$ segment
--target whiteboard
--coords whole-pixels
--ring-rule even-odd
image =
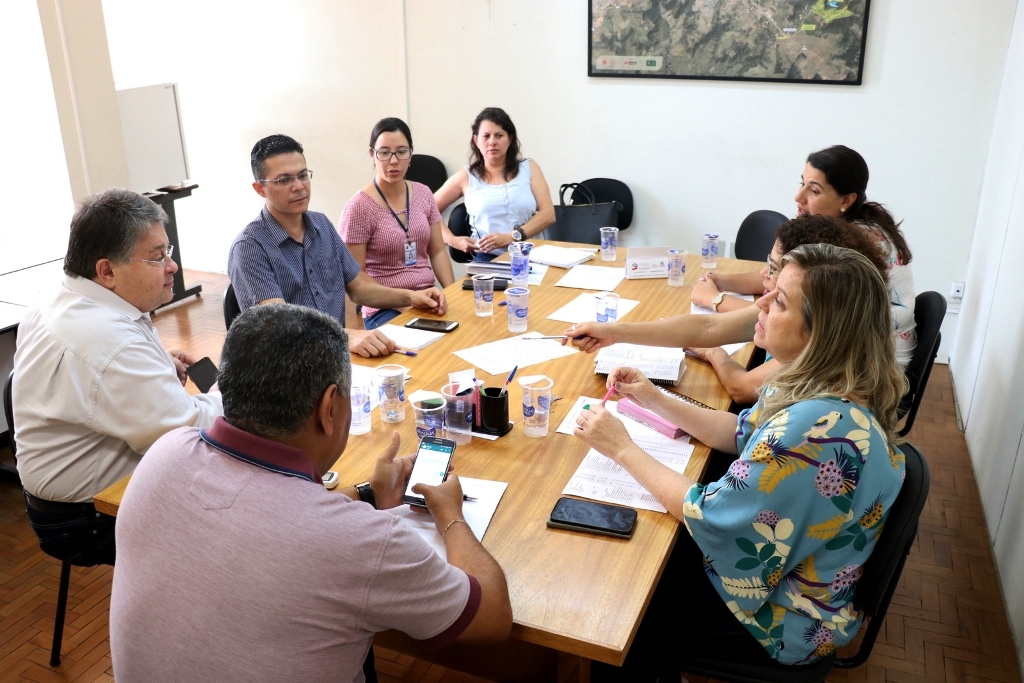
[[[180,185],[190,178],[176,84],[167,83],[116,91],[117,96],[129,179],[130,189],[140,193],[153,191],[163,187]]]

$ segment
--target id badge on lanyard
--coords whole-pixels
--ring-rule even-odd
[[[405,262],[405,266],[414,266],[417,262],[417,255],[416,244],[411,240],[406,240],[404,248]]]

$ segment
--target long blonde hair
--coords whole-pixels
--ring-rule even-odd
[[[783,257],[782,265],[792,264],[803,271],[803,322],[809,333],[808,343],[794,361],[768,380],[772,391],[767,391],[757,421],[762,424],[778,411],[797,402],[825,396],[850,397],[863,402],[872,412],[891,443],[896,443],[897,405],[910,386],[896,361],[888,293],[879,271],[864,255],[850,249],[824,244],[807,244],[794,249]]]

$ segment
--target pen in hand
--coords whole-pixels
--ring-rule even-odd
[[[466,495],[463,495],[463,501],[474,502],[478,501],[478,499],[479,498]]]
[[[401,354],[412,357],[418,356],[417,352],[400,348],[395,346],[394,353]]]

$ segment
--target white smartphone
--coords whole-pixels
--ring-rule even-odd
[[[435,486],[445,482],[456,445],[453,440],[434,437],[422,437],[418,450],[415,463],[410,476],[406,491],[403,496],[403,502],[412,505],[426,506],[423,497],[413,493],[412,488],[419,483]]]

